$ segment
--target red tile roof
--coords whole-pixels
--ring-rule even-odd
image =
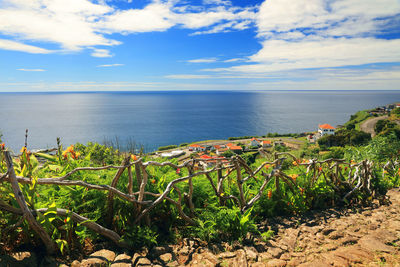
[[[201,147],[201,146],[197,144],[194,144],[190,145],[190,147]]]
[[[318,128],[325,129],[336,129],[334,127],[328,124],[323,124],[318,126],[320,127]]]
[[[233,146],[228,147],[232,150],[242,150],[242,147],[233,145]]]
[[[265,140],[267,141],[262,141],[264,145],[265,144],[271,144],[271,141],[269,140]]]
[[[203,155],[199,157],[202,159],[211,159],[214,158],[208,155]]]
[[[235,146],[233,143],[229,143],[225,145],[228,147]]]

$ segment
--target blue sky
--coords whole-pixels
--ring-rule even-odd
[[[14,92],[21,91],[104,91],[147,90],[363,90],[400,90],[400,0],[269,0],[261,1],[201,0],[192,1],[168,0],[68,0],[0,0],[0,91]]]

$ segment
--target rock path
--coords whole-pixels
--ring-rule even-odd
[[[73,262],[69,265],[74,267],[85,266],[107,266],[116,267],[139,266],[239,266],[259,267],[264,266],[395,266],[400,266],[400,189],[391,189],[388,194],[390,200],[388,204],[382,205],[374,204],[374,206],[356,210],[329,210],[315,213],[303,218],[294,218],[276,219],[265,222],[261,229],[267,230],[267,226],[272,226],[276,234],[270,241],[254,241],[252,245],[232,244],[210,244],[206,246],[199,241],[193,240],[185,240],[179,245],[159,247],[154,248],[150,251],[127,253],[117,255],[112,251],[103,249],[92,254],[86,259]],[[0,257],[0,266],[36,266],[28,261],[31,257],[21,254],[14,254],[13,257],[7,256],[8,263],[4,257]],[[45,266],[57,265],[56,260],[46,259]]]

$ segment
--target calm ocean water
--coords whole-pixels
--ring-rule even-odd
[[[148,151],[163,145],[176,144],[211,139],[225,139],[231,136],[256,135],[263,135],[269,132],[277,132],[281,133],[314,131],[319,123],[342,124],[348,120],[350,115],[357,111],[395,102],[400,102],[400,91],[290,91],[246,92],[222,92],[107,92],[85,93],[0,93],[0,131],[3,135],[3,141],[15,151],[24,145],[25,129],[29,129],[28,145],[30,149],[56,147],[56,137],[61,137],[64,145],[80,142],[101,141],[118,138],[123,146],[129,139],[144,145]]]

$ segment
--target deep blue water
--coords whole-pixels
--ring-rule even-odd
[[[123,146],[129,139],[144,145],[148,151],[164,145],[212,139],[225,139],[231,136],[256,135],[264,135],[269,132],[277,132],[281,133],[314,131],[319,123],[328,123],[332,125],[343,124],[348,120],[350,115],[357,111],[395,102],[400,102],[400,91],[285,91],[251,92],[224,92],[107,92],[85,93],[0,93],[0,131],[3,135],[2,139],[13,150],[19,149],[24,143],[25,128],[29,129],[28,145],[30,149],[56,147],[56,137],[61,137],[64,145],[80,142],[96,141],[101,142],[117,137]]]

